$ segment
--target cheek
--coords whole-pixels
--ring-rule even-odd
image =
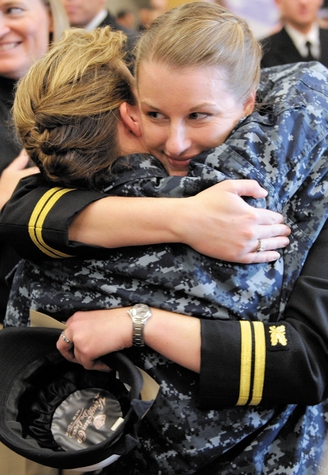
[[[234,126],[234,122],[230,121],[227,123],[223,123],[217,124],[206,129],[198,130],[197,136],[194,139],[194,144],[199,146],[200,148],[205,149],[213,148],[222,144],[230,133]]]
[[[48,51],[49,47],[50,31],[50,21],[49,17],[43,17],[36,23],[34,19],[30,24],[26,26],[26,35],[29,42],[32,53],[35,59],[37,59],[41,56]]]
[[[201,150],[205,150],[209,148],[215,147],[221,143],[221,132],[219,127],[214,127],[213,126],[209,127],[199,128],[192,130],[189,136],[193,146]]]
[[[151,123],[144,123],[143,126],[143,131],[144,139],[147,145],[155,148],[161,145],[162,145],[165,140],[165,130],[163,127],[159,127]]]

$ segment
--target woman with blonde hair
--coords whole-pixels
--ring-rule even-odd
[[[245,266],[209,259],[180,244],[120,248],[116,250],[92,249],[75,242],[66,242],[54,229],[62,212],[65,220],[98,197],[97,192],[56,187],[45,190],[45,183],[38,189],[39,199],[36,205],[26,200],[26,191],[22,186],[2,214],[2,230],[12,217],[8,235],[13,239],[23,211],[28,218],[30,243],[23,253],[38,247],[33,256],[68,257],[67,253],[90,256],[89,260],[76,257],[60,261],[24,262],[17,268],[6,325],[28,324],[29,307],[66,320],[68,326],[56,345],[65,357],[90,369],[105,369],[98,360],[103,354],[128,348],[134,362],[148,371],[161,386],[160,394],[140,427],[141,446],[111,467],[109,473],[183,473],[196,474],[261,473],[267,470],[296,474],[300,465],[311,474],[318,465],[327,429],[325,410],[327,391],[327,351],[326,294],[327,268],[321,263],[328,232],[324,225],[327,218],[327,71],[318,64],[306,69],[301,65],[264,72],[258,87],[257,62],[253,72],[246,71],[252,57],[260,59],[259,50],[244,21],[214,5],[203,3],[182,6],[158,19],[149,31],[149,50],[137,63],[139,113],[134,101],[121,103],[116,137],[120,153],[127,153],[131,140],[140,142],[139,153],[145,143],[154,156],[131,154],[126,157],[109,157],[105,165],[100,154],[99,182],[86,175],[84,185],[92,187],[107,177],[106,194],[134,196],[171,196],[177,211],[185,195],[195,204],[193,194],[227,178],[253,178],[269,190],[266,206],[281,210],[292,228],[291,245],[276,262]],[[40,145],[38,156],[42,170],[53,182],[78,184],[75,163],[80,160],[82,176],[86,170],[82,140],[88,141],[89,128],[82,129],[81,153],[73,146],[74,160],[70,160],[65,130],[79,129],[79,119],[55,108],[45,113],[55,73],[49,75],[49,63],[45,57],[34,70],[43,100],[35,101],[34,81],[22,80],[14,109],[20,117],[20,98],[31,120],[27,127],[16,121],[23,139],[28,145],[30,155]],[[90,76],[80,44],[79,74],[74,63],[68,82],[73,103],[95,83],[103,63],[90,66],[98,71]],[[199,44],[185,51],[182,44],[196,38],[197,31],[215,35],[216,42]],[[49,235],[56,236],[61,245],[54,248],[47,243]],[[66,62],[59,45],[53,61]],[[168,50],[163,38],[175,36]],[[25,105],[26,94],[33,98],[30,108]],[[253,248],[261,255],[263,242]],[[100,226],[108,231],[105,215]],[[148,31],[140,45],[141,51],[147,40]],[[65,40],[77,51],[69,35]],[[26,229],[18,238],[25,243]],[[217,50],[225,53],[212,60]],[[240,59],[234,50],[239,43]],[[85,234],[92,240],[92,228]],[[253,111],[256,91],[258,104]],[[63,211],[63,202],[71,207]],[[299,463],[299,449],[304,457]],[[89,124],[98,119],[96,113]]]
[[[118,138],[118,123],[120,119],[120,107],[124,102],[136,108],[136,101],[132,91],[133,87],[133,78],[123,60],[124,54],[123,46],[126,38],[122,31],[112,32],[107,28],[99,28],[95,35],[85,35],[84,30],[72,29],[65,33],[63,40],[54,45],[49,53],[30,70],[19,85],[14,106],[15,123],[24,146],[31,159],[41,170],[49,181],[66,185],[101,190],[107,182],[112,164],[122,153]],[[130,141],[135,140],[134,149],[147,150],[131,135]],[[30,94],[24,93],[25,88]]]
[[[156,211],[161,207],[161,213],[153,213],[153,202],[149,200],[138,201],[131,211],[132,200],[113,203],[111,230],[112,245],[145,244],[172,239],[185,242],[201,250],[204,246],[203,236],[204,220],[214,223],[207,232],[207,237],[214,236],[223,243],[219,251],[215,245],[212,250],[212,255],[237,261],[258,262],[278,258],[278,253],[272,250],[280,247],[288,242],[286,236],[289,232],[286,226],[282,225],[282,217],[278,214],[246,207],[242,199],[233,202],[228,212],[212,198],[207,200],[212,202],[211,208],[207,207],[206,216],[211,219],[205,218],[200,198],[196,205],[199,206],[198,233],[190,233],[189,229],[194,221],[193,213],[196,204],[191,205],[186,201],[179,206],[187,208],[185,212],[181,212],[181,228],[179,232],[167,216],[176,213],[167,199],[156,203]],[[35,168],[25,168],[31,164],[24,151],[20,153],[21,145],[14,135],[10,119],[10,109],[12,105],[16,82],[26,73],[33,62],[47,51],[50,44],[60,38],[63,31],[68,28],[68,22],[60,0],[25,0],[16,7],[8,6],[6,1],[0,0],[0,11],[4,19],[0,33],[0,83],[1,107],[0,116],[2,123],[0,134],[1,147],[0,180],[0,209],[9,198],[20,178],[35,172]],[[6,276],[18,261],[18,256],[11,246],[1,243],[0,260],[0,323],[3,319],[9,291],[9,287],[5,280]],[[233,185],[233,193],[250,195],[261,198],[265,192],[254,183]],[[258,238],[265,243],[266,251],[256,255],[253,250]],[[239,219],[234,226],[229,222],[231,207]],[[213,196],[227,193],[220,187],[213,191]],[[130,227],[133,220],[135,232],[131,233]],[[123,229],[122,217],[124,222],[130,224]],[[147,226],[143,225],[146,216]]]

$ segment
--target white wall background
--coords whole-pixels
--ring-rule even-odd
[[[279,12],[275,4],[274,0],[226,0],[227,7],[243,18],[247,19],[250,26],[255,36],[260,39],[270,34],[277,27],[279,20]]]

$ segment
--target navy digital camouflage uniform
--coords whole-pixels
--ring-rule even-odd
[[[200,378],[149,349],[128,351],[133,361],[147,370],[161,384],[161,392],[140,428],[140,448],[110,467],[109,474],[219,474],[242,473],[313,474],[317,471],[327,428],[327,402],[318,403],[327,396],[327,377],[320,375],[320,391],[301,391],[288,380],[302,379],[301,374],[293,375],[294,364],[306,343],[298,341],[293,327],[284,316],[287,301],[311,247],[321,231],[328,215],[327,168],[328,71],[319,64],[295,65],[263,71],[258,96],[261,107],[238,125],[223,145],[195,159],[187,177],[167,177],[162,165],[150,157],[131,156],[119,161],[105,191],[109,194],[135,196],[190,196],[226,178],[254,178],[269,192],[266,200],[251,203],[282,212],[288,225],[292,228],[291,243],[274,264],[238,265],[210,259],[181,244],[148,246],[107,251],[67,243],[65,230],[70,217],[87,204],[88,199],[79,197],[85,191],[54,188],[46,192],[38,190],[40,198],[30,214],[25,212],[32,202],[21,197],[34,185],[28,179],[3,212],[1,233],[4,239],[14,235],[21,222],[20,246],[28,232],[25,254],[34,246],[34,261],[22,261],[16,272],[6,318],[6,326],[28,324],[28,308],[34,308],[62,319],[79,309],[110,308],[140,302],[202,318],[202,365]],[[205,354],[211,328],[218,328],[218,348],[211,358]],[[93,254],[93,259],[76,258],[37,261],[42,253],[52,257]],[[72,198],[76,203],[64,213],[63,203]],[[61,228],[57,221],[59,205],[62,213]],[[57,238],[58,245],[47,239],[51,234]],[[89,202],[100,197],[90,191]],[[325,320],[322,326],[328,332]]]

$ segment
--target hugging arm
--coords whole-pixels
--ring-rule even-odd
[[[283,217],[279,214],[269,210],[251,207],[240,197],[248,195],[258,199],[266,197],[266,191],[253,180],[228,180],[213,186],[192,197],[184,198],[143,198],[108,196],[102,192],[56,187],[52,187],[38,174],[22,180],[11,199],[3,209],[0,222],[0,238],[11,243],[22,257],[30,259],[42,259],[46,257],[95,256],[106,256],[106,248],[111,248],[167,242],[182,242],[189,245],[199,252],[220,259],[243,263],[269,262],[278,258],[280,254],[274,250],[288,245],[289,228],[283,224]],[[260,238],[263,241],[265,252],[255,253]]]

